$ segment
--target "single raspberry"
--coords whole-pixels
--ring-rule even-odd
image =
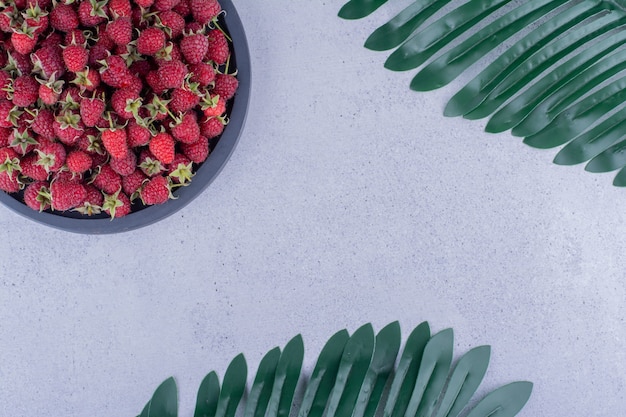
[[[76,12],[72,6],[67,4],[61,3],[57,3],[55,7],[51,11],[49,16],[50,18],[50,23],[51,27],[59,31],[63,32],[67,32],[74,29],[78,27],[80,23],[78,16]]]
[[[76,211],[88,216],[92,216],[101,212],[102,206],[104,199],[103,193],[91,184],[85,184],[86,196],[82,203],[74,209]]]
[[[161,204],[165,203],[168,199],[172,198],[170,182],[167,177],[159,175],[154,177],[144,184],[140,191],[140,196],[144,204],[148,205]]]
[[[56,172],[62,168],[66,159],[66,151],[64,145],[58,142],[51,142],[47,141],[40,144],[38,148],[34,151],[38,154],[37,160],[37,164],[43,167],[48,172]]]
[[[109,164],[104,164],[97,169],[94,176],[93,175],[92,184],[97,188],[108,194],[112,194],[121,189],[122,181],[121,176],[114,171]]]
[[[35,104],[39,96],[39,84],[35,78],[29,75],[23,75],[15,79],[13,83],[13,105],[20,107],[28,107]]]
[[[13,171],[10,173],[6,171],[2,171],[2,166],[5,164],[0,164],[0,190],[4,191],[8,193],[15,193],[21,190],[23,186],[19,178],[18,171]]]
[[[66,158],[66,164],[70,172],[77,174],[81,174],[91,169],[92,163],[92,158],[85,152],[78,150],[74,150],[69,153]]]
[[[138,113],[139,109],[142,105],[142,101],[138,93],[128,88],[124,88],[115,91],[111,97],[111,106],[118,116],[124,119],[133,119]]]
[[[224,119],[220,117],[213,117],[203,120],[200,124],[201,134],[209,139],[216,137],[222,134],[224,129],[225,123]]]
[[[198,164],[204,162],[207,158],[209,154],[209,145],[208,140],[205,136],[201,136],[198,141],[192,144],[182,144],[181,149],[184,155],[188,157],[192,161]]]
[[[96,26],[104,21],[108,18],[108,8],[107,4],[108,0],[83,0],[78,6],[78,15],[80,23],[84,26],[92,27]]]
[[[102,205],[102,209],[113,218],[117,218],[125,216],[131,213],[131,203],[127,195],[119,190],[114,193],[108,194],[104,196],[104,200]]]
[[[82,122],[79,114],[70,110],[62,112],[56,116],[53,125],[54,132],[57,138],[63,143],[67,145],[74,145],[83,134],[84,130],[84,125]]]
[[[75,77],[71,82],[77,86],[81,91],[86,91],[93,92],[100,86],[101,80],[99,72],[92,68],[87,67],[82,71],[74,73]]]
[[[11,36],[11,43],[16,51],[21,54],[30,54],[33,50],[38,40],[38,36],[35,35],[35,29],[28,26],[26,22],[23,22],[21,28],[14,30]]]
[[[20,54],[18,51],[13,50],[7,52],[8,58],[7,65],[3,68],[6,70],[17,70],[18,73],[25,74],[29,74],[33,72],[33,64],[31,60],[29,55]]]
[[[62,52],[63,59],[67,69],[68,70],[75,73],[85,69],[87,65],[89,57],[89,52],[83,45],[77,44],[74,40],[74,42],[65,47]]]
[[[166,34],[168,39],[175,39],[179,37],[182,33],[185,27],[185,21],[183,17],[179,14],[172,10],[168,10],[159,13],[158,16],[160,24]]]
[[[233,97],[238,87],[238,81],[236,77],[232,75],[228,74],[217,74],[215,81],[215,86],[212,91],[214,94],[218,94],[222,97],[227,100]]]
[[[200,33],[195,34],[191,34],[183,37],[180,41],[180,47],[182,54],[187,62],[190,64],[196,64],[202,61],[208,50],[209,43],[207,37]]]
[[[146,176],[151,177],[158,175],[162,172],[166,170],[165,166],[148,150],[150,149],[145,149],[141,151],[138,162],[138,165],[141,170]]]
[[[230,52],[229,48],[228,41],[223,33],[218,29],[212,29],[208,34],[209,47],[205,56],[205,59],[212,61],[218,65],[225,64],[228,59]]]
[[[190,71],[192,75],[190,79],[191,82],[198,83],[202,87],[206,87],[213,83],[215,79],[215,71],[212,65],[205,63],[201,62],[190,66]]]
[[[48,106],[54,106],[58,101],[63,88],[64,82],[63,80],[57,80],[54,73],[53,75],[48,81],[37,79],[40,84],[38,92],[39,98],[42,102],[44,104]]]
[[[162,63],[157,71],[161,86],[167,89],[172,88],[177,88],[182,86],[186,75],[189,73],[186,66],[183,62],[176,60],[172,61],[166,61]]]
[[[43,78],[48,79],[55,73],[57,79],[61,79],[66,71],[62,55],[62,51],[59,44],[39,48],[31,55],[34,66],[33,71],[41,75]]]
[[[30,184],[25,188],[23,197],[26,205],[34,210],[40,211],[41,212],[50,208],[51,204],[50,187],[49,182],[43,181],[36,181]]]
[[[217,0],[190,0],[189,4],[194,20],[203,25],[206,24],[212,20],[220,13],[221,9],[220,5]]]
[[[68,210],[78,206],[83,202],[87,195],[87,192],[82,184],[75,183],[56,180],[51,183],[50,188],[50,192],[53,210],[62,211]]]
[[[129,0],[109,0],[108,4],[110,15],[114,17],[130,17],[132,12],[132,8]]]
[[[122,182],[123,190],[127,195],[131,196],[131,200],[133,200],[134,195],[139,189],[142,185],[144,181],[148,178],[141,169],[137,169],[130,174],[126,176],[122,177]]]
[[[35,152],[27,155],[22,159],[20,163],[21,169],[22,174],[28,178],[39,181],[43,181],[48,179],[49,174],[42,165],[38,164],[39,155]]]
[[[172,124],[170,124],[170,130],[173,137],[180,142],[190,144],[198,140],[200,136],[200,127],[198,126],[196,112],[188,112]]]
[[[129,17],[120,17],[109,23],[106,28],[106,32],[112,41],[117,45],[121,45],[125,46],[129,44],[132,40],[133,29],[131,21]]]
[[[150,62],[147,60],[139,60],[141,61],[137,61],[133,62],[129,68],[130,72],[135,75],[142,78],[145,78],[150,71],[152,70],[152,66]]]
[[[106,104],[102,98],[96,98],[95,96],[91,98],[85,98],[81,101],[80,106],[80,115],[83,122],[85,126],[90,127],[94,127],[100,119],[103,114],[106,107]]]
[[[35,32],[33,33],[37,36],[43,33],[48,29],[49,23],[48,10],[39,3],[36,2],[29,4],[29,6],[22,14],[24,18],[24,22],[30,27],[34,28]]]
[[[188,184],[191,180],[193,176],[193,162],[189,158],[182,154],[176,154],[173,162],[167,166],[168,175],[174,183],[179,184]]]
[[[51,140],[55,138],[54,127],[55,116],[51,109],[42,108],[32,115],[34,116],[30,124],[32,131],[46,139]]]
[[[154,4],[153,5],[153,9],[158,11],[161,12],[166,11],[171,9],[179,4],[181,0],[155,0]]]
[[[105,148],[113,158],[122,159],[126,157],[129,151],[126,131],[123,127],[116,126],[114,127],[110,127],[102,130],[101,138]]]
[[[117,173],[122,176],[126,176],[132,174],[135,170],[137,166],[137,155],[133,152],[128,152],[126,157],[120,159],[116,158],[112,158],[109,162],[112,169]]]
[[[127,131],[128,143],[131,148],[135,148],[140,146],[144,146],[148,144],[152,136],[150,131],[143,121],[144,125],[138,124],[135,119],[130,119],[127,127]]]
[[[27,128],[26,126],[22,126],[18,128],[14,128],[9,137],[9,146],[16,151],[19,155],[25,155],[35,149],[35,148],[39,143],[36,139]]]
[[[17,9],[14,5],[8,5],[0,14],[0,31],[7,33],[12,33],[14,27],[15,27],[17,19],[19,16]]]
[[[184,113],[196,107],[200,102],[200,96],[194,92],[184,88],[177,88],[172,91],[171,96],[171,100],[169,104],[169,108],[172,112],[176,114],[180,113]]]
[[[144,55],[154,55],[165,46],[166,39],[166,35],[162,30],[155,27],[152,27],[142,30],[136,42],[137,50],[138,53]]]
[[[172,9],[174,11],[180,15],[184,18],[185,18],[191,15],[191,9],[189,4],[189,0],[181,0],[181,2]]]
[[[164,164],[168,164],[172,162],[174,158],[175,154],[175,141],[173,137],[169,134],[165,132],[160,132],[151,139],[148,146],[150,151],[160,162]]]
[[[211,94],[203,98],[201,105],[201,109],[205,117],[207,118],[220,116],[225,113],[226,109],[226,100],[219,95]]]
[[[13,126],[17,126],[18,121],[20,117],[23,113],[17,106],[14,106],[12,102],[8,101],[4,101],[0,100],[0,127],[8,128],[12,128]]]

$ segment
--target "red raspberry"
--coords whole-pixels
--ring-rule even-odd
[[[68,210],[78,206],[85,200],[87,193],[83,185],[81,184],[55,180],[50,186],[50,192],[53,210],[62,211]]]
[[[86,48],[81,45],[74,43],[65,47],[62,53],[63,59],[68,70],[75,73],[80,71],[84,69],[87,65],[89,57],[89,53]]]
[[[146,127],[138,124],[136,120],[130,119],[127,128],[127,134],[129,145],[132,148],[143,146],[148,144],[152,136],[150,130]]]
[[[183,113],[188,111],[194,108],[198,105],[200,101],[200,97],[193,92],[187,89],[181,88],[177,88],[172,91],[171,96],[171,100],[169,104],[169,108],[174,114]]]
[[[236,77],[232,75],[228,74],[217,74],[215,81],[215,86],[212,92],[219,95],[227,100],[233,97],[238,87],[238,81]]]
[[[134,113],[138,112],[139,108],[141,105],[141,100],[138,93],[127,88],[123,88],[115,91],[112,95],[111,100],[111,105],[118,116],[124,119],[130,119],[134,118]]]
[[[144,55],[155,55],[159,51],[165,46],[166,38],[165,33],[161,30],[155,27],[151,27],[143,30],[139,35],[137,42],[137,52]]]
[[[172,88],[177,88],[182,86],[185,77],[188,73],[187,68],[183,62],[176,60],[171,61],[166,61],[162,63],[157,71],[161,86],[167,89]]]
[[[62,168],[66,159],[66,150],[62,143],[46,141],[40,144],[38,148],[34,151],[37,153],[37,164],[41,166],[48,172],[56,172]]]
[[[50,25],[55,29],[62,32],[67,32],[73,30],[79,26],[79,19],[77,14],[73,7],[69,5],[62,3],[58,3],[52,10],[50,14]]]
[[[35,181],[27,186],[24,191],[24,201],[27,206],[33,209],[41,212],[50,208],[51,198],[50,196],[49,183],[45,181]]]
[[[198,141],[192,144],[182,144],[181,149],[184,155],[188,157],[192,161],[198,164],[204,162],[207,158],[209,154],[209,147],[208,140],[205,136],[201,136]]]
[[[34,104],[39,97],[39,84],[34,77],[26,74],[15,79],[13,83],[13,104],[19,107],[28,107]]]
[[[42,165],[38,164],[38,155],[36,152],[29,154],[22,159],[20,163],[21,171],[23,175],[34,180],[44,181],[48,179],[49,174]]]
[[[108,11],[107,0],[83,0],[78,6],[78,14],[80,22],[83,26],[93,27],[96,26],[108,18]]]
[[[55,118],[54,113],[49,109],[43,108],[39,109],[31,123],[30,127],[32,131],[46,139],[51,140],[55,138],[54,127],[53,128]]]
[[[143,186],[140,191],[140,195],[143,203],[147,205],[162,204],[166,202],[172,195],[169,181],[167,177],[159,175],[151,179],[145,184]]]
[[[106,28],[106,32],[112,41],[117,45],[121,45],[125,46],[132,41],[132,34],[133,30],[132,23],[129,17],[120,17],[115,20],[109,23]]]
[[[123,191],[132,198],[133,194],[140,188],[144,181],[147,177],[141,169],[137,169],[129,175],[122,177]]]
[[[114,171],[109,164],[104,164],[97,169],[95,174],[93,178],[92,184],[97,188],[103,191],[108,194],[112,194],[116,192],[121,189],[122,181],[121,176]]]
[[[202,61],[208,50],[209,43],[207,37],[202,34],[198,33],[182,37],[180,41],[180,50],[188,64],[197,64]]]
[[[86,196],[84,200],[75,210],[85,215],[89,216],[100,213],[104,199],[103,193],[91,184],[85,184]]]
[[[174,7],[179,4],[181,0],[155,0],[153,7],[156,10],[161,12],[164,11],[170,10]]]
[[[224,129],[224,122],[222,118],[217,117],[213,117],[205,120],[200,124],[201,134],[209,139],[216,137],[222,134]]]
[[[92,158],[85,152],[79,150],[75,150],[70,152],[67,156],[66,160],[66,164],[70,172],[77,174],[81,174],[92,168]]]
[[[225,64],[229,56],[230,52],[228,42],[226,38],[222,32],[218,29],[212,29],[208,34],[208,38],[209,44],[206,56],[205,57],[206,59],[214,62],[219,65]]]
[[[117,128],[109,128],[102,131],[101,138],[105,148],[113,158],[122,159],[126,157],[129,151],[127,140],[127,136],[126,132],[124,128],[119,127]]]
[[[121,191],[117,191],[117,192],[109,194],[104,197],[104,201],[102,205],[103,210],[113,218],[117,218],[125,216],[131,213],[131,203],[127,195]]]
[[[220,13],[221,9],[220,5],[217,0],[190,0],[189,3],[191,11],[195,21],[203,25],[207,23],[212,20]]]
[[[167,35],[168,39],[175,39],[179,37],[182,33],[185,27],[185,21],[183,17],[179,14],[171,10],[160,12],[158,16],[163,27]]]
[[[199,139],[200,133],[200,129],[197,122],[197,117],[194,111],[184,114],[180,122],[170,126],[170,130],[173,137],[180,142],[190,144],[195,142]]]
[[[133,152],[128,152],[126,157],[120,159],[116,158],[112,158],[109,162],[112,169],[117,173],[122,176],[126,176],[132,174],[135,170],[137,166],[137,155]]]
[[[108,5],[110,14],[113,16],[124,17],[130,17],[132,10],[131,5],[129,0],[109,0]]]
[[[175,142],[171,135],[165,132],[161,132],[154,136],[151,140],[149,144],[149,150],[160,162],[164,164],[168,164],[172,162],[174,158],[175,154]]]
[[[85,98],[81,101],[80,106],[80,115],[83,122],[85,126],[90,127],[94,127],[100,119],[103,114],[106,107],[106,103],[101,99],[93,97],[95,98]]]
[[[182,154],[176,154],[174,161],[167,167],[168,175],[174,183],[181,184],[185,184],[190,182],[194,174],[192,170],[193,166],[192,162],[189,158]]]
[[[62,51],[59,44],[42,47],[36,51],[31,55],[34,65],[34,71],[42,75],[45,79],[49,79],[54,73],[57,79],[59,79],[65,74],[66,70],[62,55]]]
[[[201,62],[190,66],[190,71],[192,75],[190,79],[191,82],[196,82],[202,87],[206,87],[210,84],[215,81],[215,71],[212,65]]]

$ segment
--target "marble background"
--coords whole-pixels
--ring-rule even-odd
[[[534,393],[520,416],[620,416],[626,403],[625,258],[626,191],[611,186],[612,176],[585,173],[581,167],[560,167],[550,163],[555,152],[531,149],[508,134],[485,134],[483,121],[443,118],[443,106],[469,75],[443,89],[422,95],[407,89],[412,73],[393,73],[382,68],[386,55],[361,48],[367,35],[399,10],[396,5],[361,21],[342,21],[335,16],[344,0],[273,2],[235,1],[252,51],[253,85],[248,120],[235,154],[215,182],[186,208],[157,224],[129,233],[104,236],[85,236],[61,232],[27,220],[0,206],[0,416],[136,416],[159,383],[172,374],[179,382],[180,416],[191,416],[199,382],[212,369],[222,375],[230,359],[244,351],[252,374],[264,353],[301,332],[306,343],[305,368],[310,370],[325,340],[342,327],[353,331],[367,321],[378,329],[395,319],[401,322],[404,339],[418,323],[428,319],[434,331],[454,327],[457,356],[480,343],[492,345],[492,361],[480,393],[519,379],[534,381]]]

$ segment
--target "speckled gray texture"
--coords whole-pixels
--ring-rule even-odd
[[[80,236],[40,226],[0,206],[0,416],[131,417],[137,415],[157,385],[172,374],[180,385],[181,416],[191,416],[197,387],[205,374],[214,368],[222,376],[229,359],[244,351],[253,372],[264,352],[301,331],[305,341],[307,370],[326,339],[342,327],[352,331],[369,320],[378,328],[398,318],[405,334],[424,319],[436,330],[454,327],[458,354],[480,344],[493,345],[492,361],[482,391],[516,380],[534,381],[534,394],[520,416],[623,416],[626,389],[625,268],[626,191],[611,186],[611,177],[584,173],[581,167],[561,168],[550,163],[555,152],[532,150],[507,134],[483,134],[484,122],[443,118],[442,110],[453,88],[421,95],[408,90],[411,73],[391,73],[381,66],[386,56],[360,47],[369,32],[391,15],[390,9],[356,23],[335,18],[342,1],[313,2],[278,0],[270,2],[236,1],[252,52],[253,89],[247,125],[232,159],[214,183],[194,202],[168,219],[135,232],[106,236]]]

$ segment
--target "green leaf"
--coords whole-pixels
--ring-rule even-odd
[[[524,143],[537,148],[545,149],[558,146],[570,140],[613,109],[626,101],[626,75],[618,80],[614,81],[567,108],[561,113],[547,126],[540,131],[524,139]]]
[[[453,333],[452,329],[447,329],[438,333],[432,337],[425,347],[417,378],[406,413],[407,415],[430,416],[434,410],[435,404],[441,393],[445,384],[452,360],[453,344]]]
[[[488,366],[490,358],[490,346],[480,346],[469,351],[459,360],[451,376],[445,391],[445,393],[439,404],[439,409],[434,417],[455,417],[459,415],[463,409],[469,402],[472,396],[476,391],[482,381]]]
[[[358,395],[369,366],[372,356],[374,348],[375,338],[372,326],[368,323],[357,330],[348,341],[345,347],[342,357],[336,380],[335,385],[328,401],[328,407],[326,415],[330,417],[351,415]]]
[[[412,69],[417,67],[450,42],[494,11],[507,4],[511,0],[477,0],[468,2],[452,11],[423,30],[413,35],[389,56],[385,63],[385,67],[391,70],[400,71]]]
[[[504,41],[544,15],[559,6],[561,2],[535,0],[527,3],[502,16],[438,58],[427,66],[414,77],[410,85],[411,89],[418,91],[426,91],[442,87],[450,82],[470,66]],[[502,62],[511,58],[502,58],[513,51],[520,53],[525,49],[531,47],[537,49],[561,33],[590,15],[590,9],[594,10],[586,3],[582,3],[569,9],[531,33],[534,39],[530,42],[518,42],[517,52],[513,47],[499,57]],[[491,64],[501,70],[503,62]]]
[[[289,417],[294,393],[300,373],[302,365],[304,353],[304,348],[301,334],[291,340],[285,347],[277,366],[273,388],[269,402],[267,415],[270,417]]]
[[[299,417],[321,417],[323,413],[334,385],[344,349],[350,337],[345,329],[338,332],[331,337],[325,345],[318,358],[307,387],[300,408]]]
[[[136,417],[149,417],[149,412],[150,402],[148,402],[145,406],[140,415]]]
[[[427,1],[417,0],[406,8],[385,24],[376,29],[367,39],[364,46],[372,50],[382,51],[390,49],[399,45],[404,41],[423,23],[431,16],[447,4],[451,0],[429,0]]]
[[[565,62],[546,74],[542,79],[530,85],[528,89],[524,91],[496,112],[489,121],[486,127],[486,131],[496,133],[515,127],[525,118],[541,103],[572,80],[581,74],[588,68],[597,63],[604,57],[613,52],[619,47],[626,43],[626,31],[621,31],[594,44],[592,48],[588,48],[579,54],[575,55]],[[525,136],[534,133],[539,129],[528,131],[521,131],[515,136]],[[546,114],[542,110],[537,114]],[[567,87],[564,92],[571,89]],[[548,121],[543,126],[547,125]]]
[[[340,10],[338,15],[342,18],[347,19],[359,19],[364,17],[370,14],[385,3],[388,1],[386,0],[351,0],[343,6]]]
[[[554,163],[562,165],[571,165],[584,162],[597,155],[615,143],[623,138],[623,133],[626,126],[626,108],[619,111],[604,121],[593,128],[585,132],[566,145],[555,157]]]
[[[373,417],[377,409],[385,386],[389,376],[394,366],[401,342],[401,333],[398,321],[391,323],[381,330],[376,336],[373,356],[357,399],[355,408],[351,417]]]
[[[449,101],[444,112],[446,116],[466,115],[465,118],[476,119],[487,116],[494,111],[513,94],[521,89],[520,86],[529,84],[541,71],[585,42],[604,33],[614,27],[617,19],[616,15],[609,15],[579,29],[573,31],[555,42],[550,42],[573,27],[592,14],[601,11],[596,5],[585,2],[572,7],[548,20],[510,47],[488,66]],[[530,3],[516,9],[519,15],[524,7],[531,10],[526,12],[525,19],[521,19],[513,13],[509,13],[485,28],[486,45],[483,53],[474,58],[481,58],[485,53],[498,45],[500,39],[489,38],[490,34],[486,29],[502,20],[497,26],[507,35],[516,33],[547,10],[559,5],[549,4],[537,9],[530,9]],[[455,71],[455,76],[474,62],[466,58],[462,66]],[[470,55],[461,49],[459,53]],[[461,66],[455,62],[455,67]]]
[[[220,394],[216,413],[216,417],[234,417],[237,408],[245,390],[247,375],[247,366],[243,354],[238,354],[231,362],[228,367],[223,379],[223,385]]]
[[[478,403],[466,417],[513,417],[521,410],[528,400],[532,391],[533,384],[525,381],[511,383],[499,388],[489,394]]]
[[[177,387],[174,380],[171,376],[163,382],[157,389],[153,395],[149,403],[148,417],[177,417],[178,411]]]
[[[276,370],[281,354],[280,348],[276,347],[266,354],[261,361],[252,387],[248,396],[246,408],[244,413],[244,417],[264,417],[265,415],[272,391]]]
[[[614,179],[613,184],[615,186],[622,187],[626,187],[626,167],[620,170]]]
[[[194,417],[214,417],[216,412],[220,391],[219,380],[215,372],[210,372],[202,381],[197,394],[196,407]]]
[[[430,329],[427,322],[423,322],[413,330],[408,339],[395,373],[390,390],[384,412],[384,417],[400,417],[404,416],[414,387],[425,347],[430,337]]]
[[[601,153],[595,157],[586,165],[585,170],[596,173],[607,172],[622,168],[626,165],[626,140],[622,140]]]

